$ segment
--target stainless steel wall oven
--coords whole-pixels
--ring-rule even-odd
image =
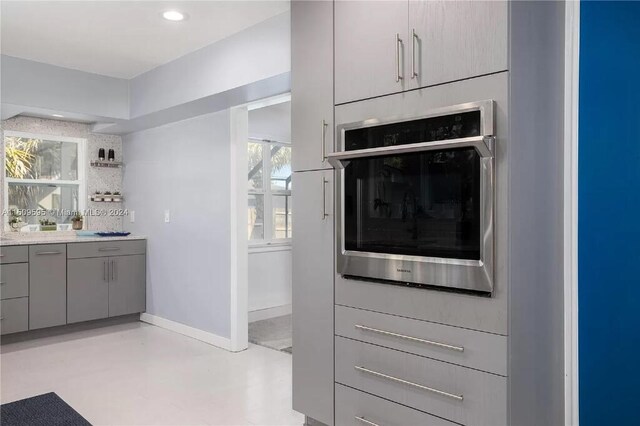
[[[337,171],[336,188],[337,234],[337,271],[345,277],[356,277],[412,286],[434,286],[489,293],[493,290],[494,260],[494,103],[490,100],[469,103],[427,111],[420,116],[373,119],[337,126],[337,152],[330,154],[327,159]]]

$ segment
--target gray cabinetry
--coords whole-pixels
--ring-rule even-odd
[[[14,264],[6,264],[1,267],[0,278],[0,299],[8,299],[22,297],[27,297],[29,293],[29,272],[28,263],[18,263]]]
[[[409,62],[407,76],[409,88],[423,87],[508,70],[508,5],[506,1],[457,1],[409,0],[409,38],[406,51]]]
[[[41,245],[34,245],[29,247],[29,330],[61,325],[65,324],[67,311],[66,306],[66,283],[67,279],[66,272],[66,244],[45,244]]]
[[[22,297],[0,301],[0,332],[2,335],[12,333],[24,331],[28,330],[29,319],[28,308],[28,297]]]
[[[29,256],[28,246],[8,246],[4,247],[0,247],[0,264],[4,264],[24,262],[28,262]]]
[[[334,237],[333,194],[333,171],[297,172],[294,177],[296,183],[293,190],[293,196],[296,200],[296,218],[293,233],[293,409],[328,425],[333,425],[333,403],[334,377],[333,350],[334,328],[333,319]]]
[[[144,255],[134,255],[130,256],[121,256],[109,258],[108,265],[110,270],[109,279],[108,310],[109,317],[142,312],[145,310],[145,297],[146,285],[145,272],[146,268]]]
[[[336,409],[336,425],[343,426],[364,426],[368,425],[401,426],[413,425],[428,426],[453,426],[457,424],[442,419],[389,401],[336,383],[335,391]]]
[[[292,20],[291,25],[292,37],[291,56],[293,73],[291,82],[292,90],[292,140],[295,147],[292,160],[294,171],[326,169],[331,167],[325,161],[326,154],[333,152],[333,25],[333,1],[294,1],[291,5]]]
[[[431,359],[344,338],[336,337],[336,382],[340,383],[395,402],[465,425],[491,426],[508,424],[507,417],[507,378]]]
[[[81,243],[69,244],[69,252],[68,267],[69,271],[68,294],[68,310],[69,322],[76,322],[143,312],[146,306],[146,242],[143,240],[89,243]]]
[[[109,268],[109,258],[99,258],[73,259],[68,260],[67,312],[68,323],[72,323],[103,318],[108,317],[109,311],[109,284],[108,280]]]
[[[354,1],[335,1],[335,103],[337,104],[404,91],[407,87],[406,66],[406,57],[408,1],[378,1],[374,2]]]

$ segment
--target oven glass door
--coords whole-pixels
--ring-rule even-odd
[[[456,259],[480,260],[481,246],[481,158],[474,148],[466,147],[404,154],[368,157],[351,160],[344,170],[343,218],[344,232],[344,250],[351,251]]]

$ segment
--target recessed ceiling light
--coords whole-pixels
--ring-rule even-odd
[[[65,117],[63,115],[59,114],[52,114],[53,117],[61,118]]]
[[[171,21],[181,21],[185,19],[185,15],[182,13],[178,11],[174,10],[170,10],[169,11],[165,11],[162,15],[164,19]]]

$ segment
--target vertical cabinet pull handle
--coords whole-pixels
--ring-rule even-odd
[[[323,177],[321,178],[322,190],[322,220],[324,221],[329,215],[326,211],[326,186],[329,182],[328,180]]]
[[[396,82],[400,82],[403,78],[401,74],[401,49],[402,41],[400,37],[399,33],[396,33]]]
[[[112,259],[110,262],[110,281],[114,281],[114,262]]]
[[[103,261],[103,281],[107,282],[107,261]]]
[[[418,41],[418,37],[416,33],[415,29],[412,29],[412,54],[411,58],[412,60],[412,64],[411,66],[412,70],[411,79],[417,78],[418,74],[416,70],[416,45],[417,45],[416,41]]]
[[[322,162],[326,161],[327,156],[326,153],[326,130],[328,126],[328,123],[323,119],[321,125],[322,123],[321,130],[321,156]]]
[[[113,261],[114,267],[114,280],[116,281],[118,280],[118,276],[117,261],[115,260]]]

